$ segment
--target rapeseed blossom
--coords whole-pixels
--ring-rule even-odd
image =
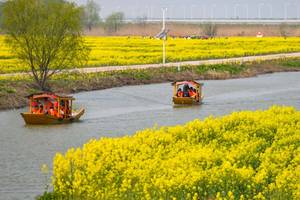
[[[53,176],[54,191],[66,197],[74,196],[83,199],[300,199],[300,112],[291,107],[282,107],[274,106],[267,110],[236,112],[223,117],[210,117],[203,120],[195,120],[182,126],[167,127],[142,130],[133,135],[120,138],[103,138],[99,140],[91,140],[81,148],[71,149],[64,155],[57,153],[54,159]]]
[[[166,45],[167,53],[167,62],[199,60],[217,58],[226,58],[267,54],[292,52],[296,52],[300,51],[300,37],[290,37],[286,38],[280,37],[268,37],[264,38],[248,37],[232,37],[226,38],[222,37],[206,40],[196,39],[190,40],[179,38],[169,38]],[[160,40],[140,37],[98,37],[86,36],[85,39],[87,44],[91,50],[87,65],[90,66],[106,66],[125,65],[161,63],[162,59],[161,46],[162,44]],[[4,43],[4,36],[0,36],[0,73],[16,72],[23,71],[30,71],[29,67],[20,62],[13,56],[11,51],[8,46]]]

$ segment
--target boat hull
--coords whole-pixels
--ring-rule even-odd
[[[75,114],[71,117],[67,118],[59,118],[49,115],[41,114],[25,113],[21,113],[22,116],[26,124],[40,125],[55,124],[59,124],[70,123],[76,121],[78,121],[85,111],[86,110],[82,109],[80,111]]]
[[[177,105],[194,105],[201,104],[202,102],[203,97],[202,97],[198,100],[194,99],[196,98],[186,97],[179,97],[175,96],[174,98],[173,96],[173,103]]]

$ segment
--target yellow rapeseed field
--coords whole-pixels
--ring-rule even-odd
[[[181,126],[167,127],[156,129],[149,129],[138,132],[133,136],[128,136],[120,138],[105,138],[98,140],[92,140],[81,148],[71,149],[64,155],[58,153],[54,158],[53,181],[55,193],[61,195],[65,198],[71,197],[77,199],[227,199],[300,199],[300,111],[290,107],[282,107],[274,106],[267,110],[235,112],[227,116],[215,118],[211,117],[201,120],[196,120]]]
[[[196,39],[189,40],[180,38],[169,38],[167,42],[167,62],[194,60],[208,59],[213,58],[223,58],[244,56],[265,54],[300,51],[300,38],[296,37],[290,37],[285,39],[280,37],[268,38],[240,37],[231,37],[229,38],[218,38],[206,40]],[[156,39],[137,37],[86,37],[86,41],[91,49],[91,52],[87,66],[100,66],[123,65],[161,63],[162,59],[162,41]],[[24,71],[29,71],[28,67],[14,57],[9,49],[4,43],[4,36],[0,36],[0,73],[4,73]]]

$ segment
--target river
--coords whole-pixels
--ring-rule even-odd
[[[198,118],[202,119],[210,115],[218,116],[241,110],[246,110],[266,109],[273,104],[282,105],[290,105],[300,109],[300,72],[293,72],[289,73],[279,73],[263,75],[257,77],[242,79],[204,81],[204,103],[199,106],[195,106],[174,108],[171,101],[172,89],[171,83],[122,87],[98,91],[84,92],[75,94],[77,108],[86,107],[86,113],[80,122],[66,125],[40,126],[26,126],[19,114],[27,109],[0,111],[0,200],[23,199],[32,199],[44,191],[45,182],[40,170],[42,164],[52,165],[52,159],[56,152],[65,152],[68,148],[81,146],[92,138],[109,137],[118,137],[132,134],[136,131],[147,127],[177,125]]]

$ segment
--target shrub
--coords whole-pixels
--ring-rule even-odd
[[[128,136],[120,138],[103,138],[99,140],[92,140],[81,148],[71,149],[64,155],[59,153],[54,157],[53,176],[54,192],[60,194],[66,199],[75,197],[79,199],[217,199],[225,198],[232,199],[300,199],[300,112],[290,107],[279,107],[275,106],[265,111],[250,111],[236,112],[227,116],[215,118],[211,117],[204,120],[195,120],[182,126],[166,127],[159,129],[148,129],[138,132],[133,136]]]

